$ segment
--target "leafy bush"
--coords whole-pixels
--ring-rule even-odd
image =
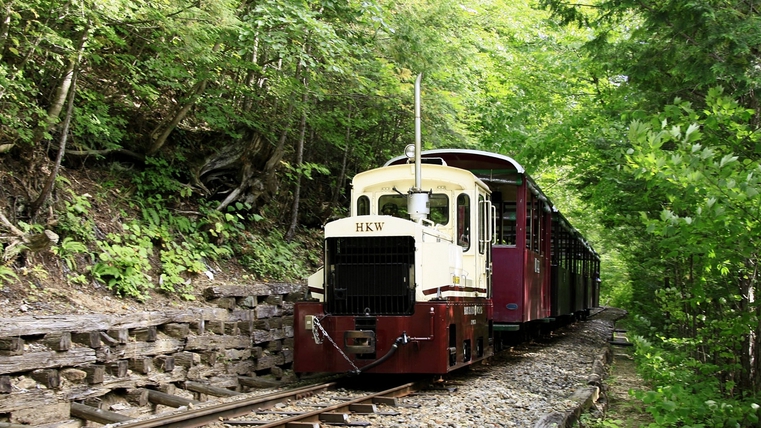
[[[652,427],[718,427],[737,428],[756,425],[759,421],[758,412],[759,407],[754,400],[737,400],[722,396],[717,374],[722,369],[715,365],[696,360],[668,345],[657,346],[640,336],[631,338],[635,344],[635,358],[642,376],[653,384],[653,389],[645,391],[632,391],[633,395],[644,403],[656,422]]]
[[[239,259],[244,266],[254,272],[261,278],[277,278],[287,280],[293,280],[305,278],[309,274],[306,263],[307,259],[306,252],[301,248],[299,243],[293,242],[289,243],[284,240],[283,232],[273,228],[267,235],[250,235],[248,241],[241,246]]]
[[[135,229],[135,234],[125,234],[124,240],[120,235],[110,233],[108,237],[111,242],[103,242],[99,245],[102,251],[98,256],[98,260],[92,268],[92,274],[95,279],[105,284],[120,296],[127,296],[142,300],[148,298],[148,291],[154,287],[149,274],[151,269],[150,257],[153,253],[153,245],[148,237],[140,234],[139,229]]]

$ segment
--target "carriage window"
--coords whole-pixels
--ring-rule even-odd
[[[357,203],[357,215],[361,216],[362,215],[369,215],[370,213],[370,201],[368,197],[364,195],[358,198]]]
[[[542,211],[541,202],[538,198],[532,197],[533,201],[533,214],[532,225],[533,229],[532,233],[533,237],[533,243],[532,248],[536,253],[541,253],[540,241],[541,233],[541,217]]]
[[[470,240],[469,236],[470,232],[470,197],[466,194],[460,194],[457,199],[457,214],[456,225],[457,242],[466,252],[470,247]]]
[[[532,236],[533,227],[532,226],[533,218],[534,198],[533,194],[529,193],[526,200],[526,230],[525,228],[526,236],[526,249],[532,249],[531,245],[533,241]]]

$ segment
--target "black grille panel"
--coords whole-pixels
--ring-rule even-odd
[[[406,236],[394,237],[352,237],[330,238],[326,239],[326,311],[336,315],[410,315],[414,309],[414,238]]]

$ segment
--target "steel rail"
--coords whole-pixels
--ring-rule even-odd
[[[118,424],[118,428],[183,427],[199,427],[215,422],[219,422],[221,418],[231,418],[243,416],[256,409],[267,408],[288,399],[299,399],[323,391],[328,390],[336,386],[338,382],[330,382],[322,384],[294,389],[245,399],[210,405],[199,409],[191,409],[183,412],[157,416],[149,419],[126,422]]]
[[[320,415],[327,413],[351,413],[350,407],[359,404],[373,403],[375,401],[383,401],[384,398],[394,400],[394,405],[396,398],[408,395],[422,388],[426,384],[422,382],[412,382],[383,391],[366,395],[337,404],[309,412],[284,418],[274,422],[263,424],[256,423],[258,428],[284,428],[287,426],[299,426],[298,423],[320,422]]]

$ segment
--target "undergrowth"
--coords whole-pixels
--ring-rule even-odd
[[[202,199],[188,186],[179,181],[181,173],[167,161],[159,158],[148,159],[146,169],[129,176],[130,188],[121,192],[117,204],[113,205],[113,195],[108,194],[114,182],[101,183],[105,189],[94,190],[95,196],[87,193],[77,193],[68,179],[59,176],[56,187],[63,200],[53,207],[57,221],[52,229],[61,239],[50,249],[65,273],[67,282],[82,284],[92,281],[104,284],[118,296],[146,300],[153,290],[188,300],[194,299],[192,282],[194,277],[201,275],[213,276],[212,267],[224,262],[237,262],[259,279],[282,280],[303,280],[316,262],[309,247],[297,242],[285,243],[282,232],[278,230],[280,218],[266,218],[253,210],[251,206],[241,203],[232,204],[222,212],[215,209],[219,202]],[[111,204],[119,217],[109,233],[103,233],[92,207],[95,202],[99,204]],[[0,283],[19,280],[12,261],[0,265]]]

